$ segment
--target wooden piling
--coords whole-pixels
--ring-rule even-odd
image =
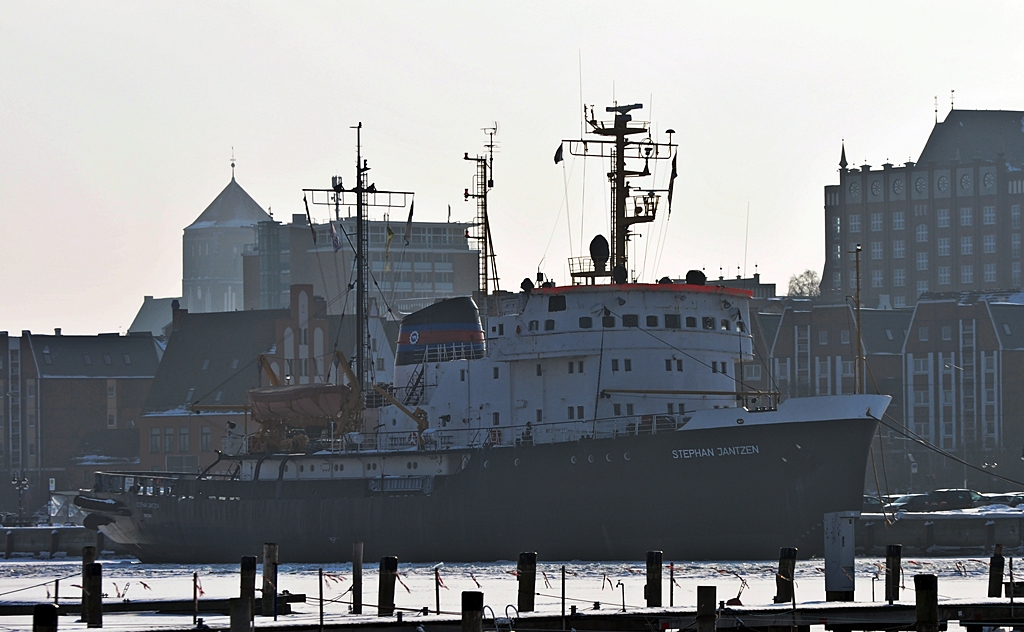
[[[323,632],[324,628],[324,599],[323,588],[324,584],[323,569],[321,566],[318,570],[319,616],[319,631]]]
[[[362,579],[363,547],[363,542],[353,542],[352,572],[352,614],[362,614],[362,588],[363,584]]]
[[[938,632],[939,624],[938,599],[937,576],[930,574],[915,575],[914,579],[916,600],[916,632]]]
[[[535,600],[537,552],[520,552],[517,567],[518,597],[518,612],[531,612],[535,610]]]
[[[644,592],[647,607],[661,607],[662,603],[662,575],[663,551],[648,551],[646,554],[646,581]]]
[[[716,608],[717,598],[715,586],[697,586],[697,595],[696,632],[715,632],[716,622]]]
[[[435,565],[434,570],[434,577],[435,599],[435,614],[440,614],[440,586],[441,582],[439,574],[439,567]]]
[[[885,599],[890,605],[899,600],[899,593],[901,569],[902,544],[891,544],[886,546],[885,585]]]
[[[1005,563],[1005,559],[1002,553],[1002,545],[996,543],[992,557],[990,559],[990,566],[988,590],[988,598],[999,598],[1002,594],[1002,587]]]
[[[13,555],[14,549],[14,530],[7,530],[5,533],[5,559],[9,559]]]
[[[82,549],[81,608],[81,616],[80,621],[84,622],[88,622],[87,611],[88,605],[87,592],[86,569],[88,565],[96,561],[97,547],[87,546]]]
[[[52,604],[39,604],[34,606],[33,613],[32,632],[57,632],[58,626],[58,610],[56,606]]]
[[[272,616],[276,616],[277,578],[278,554],[278,545],[275,543],[265,543],[263,550],[262,587],[262,592],[261,615],[265,617]]]
[[[398,569],[398,558],[394,556],[385,556],[380,559],[379,568],[378,595],[378,616],[393,616],[395,607],[395,586]]]
[[[461,632],[482,632],[483,623],[484,596],[482,592],[476,591],[462,591]]]
[[[50,531],[49,555],[49,559],[53,559],[55,556],[59,549],[59,532],[56,528]]]
[[[85,580],[83,587],[86,592],[86,617],[84,617],[88,628],[102,628],[103,613],[102,606],[102,564],[93,562],[85,566]]]
[[[777,593],[774,599],[774,603],[788,603],[794,600],[794,587],[795,567],[798,549],[797,548],[787,547],[780,548],[778,572],[776,576],[776,581]]]
[[[250,606],[247,599],[239,597],[239,598],[229,598],[230,632],[249,632],[251,628]]]
[[[192,576],[193,592],[192,600],[193,618],[193,625],[197,625],[198,621],[199,603],[199,597],[198,592],[199,585],[198,576],[198,572],[194,571]]]
[[[256,556],[242,556],[240,560],[240,587],[239,598],[249,601],[250,607],[250,619],[254,618],[255,610],[255,585],[257,565],[257,560]]]

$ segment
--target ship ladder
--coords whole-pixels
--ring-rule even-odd
[[[418,405],[423,392],[424,366],[426,365],[420,364],[410,379],[406,389],[406,395],[402,405],[411,406]]]
[[[494,627],[489,629],[495,632],[513,632],[519,617],[518,609],[513,604],[508,604],[505,609],[505,617],[497,617],[494,612],[489,606],[485,606],[485,616],[487,610],[490,610],[490,619],[494,622]]]

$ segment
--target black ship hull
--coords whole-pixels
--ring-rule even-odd
[[[782,546],[799,546],[803,555],[821,551],[821,520],[825,512],[859,510],[867,455],[878,421],[863,418],[710,428],[542,445],[445,451],[448,459],[460,459],[464,466],[458,473],[435,477],[426,491],[383,491],[366,479],[306,481],[178,480],[169,495],[91,492],[90,496],[117,500],[121,515],[108,514],[101,529],[110,539],[130,547],[143,562],[237,562],[240,556],[258,554],[266,541],[279,543],[281,562],[349,562],[354,541],[364,542],[366,560],[393,554],[404,562],[513,560],[519,551],[537,551],[544,559],[587,560],[638,559],[646,550],[662,549],[667,559],[771,559]],[[386,459],[406,459],[410,453],[393,452]]]

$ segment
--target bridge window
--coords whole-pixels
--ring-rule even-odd
[[[602,326],[606,328],[610,328],[615,327],[615,317],[610,315],[602,317]]]
[[[585,329],[589,329],[593,327],[593,322],[592,318],[588,316],[584,316],[579,318],[579,327]]]
[[[639,319],[638,315],[634,314],[627,314],[622,316],[623,327],[639,327]]]
[[[648,315],[646,318],[646,326],[649,327],[654,328],[658,327],[658,316],[654,315]]]
[[[566,309],[566,300],[565,296],[561,295],[549,297],[548,306],[548,312],[565,311]]]
[[[676,314],[665,314],[665,327],[671,329],[679,329],[681,326],[681,319],[680,315]]]
[[[697,322],[696,317],[691,316],[687,316],[689,317],[686,317],[686,327],[690,328],[694,328],[697,327]]]
[[[531,331],[535,331],[539,330],[539,321],[537,320],[531,320],[528,324],[528,330]]]
[[[545,331],[551,331],[555,329],[555,321],[552,319],[547,319],[545,322]]]
[[[715,323],[715,318],[713,317],[706,316],[702,318],[702,325],[703,329],[708,330],[713,330],[716,328]]]

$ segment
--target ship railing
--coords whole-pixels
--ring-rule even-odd
[[[178,480],[184,477],[194,477],[195,474],[169,472],[149,473],[144,474],[124,472],[111,473],[97,472],[94,476],[94,482],[93,491],[112,493],[130,493],[149,496],[171,496]]]

